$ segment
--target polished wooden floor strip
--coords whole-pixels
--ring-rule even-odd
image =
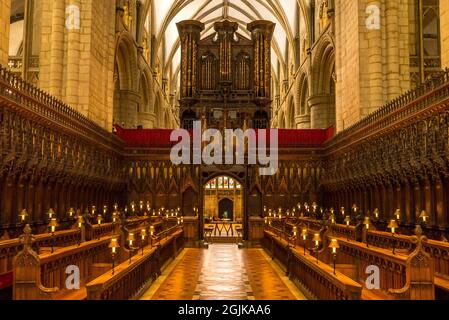
[[[281,272],[261,249],[240,249],[234,244],[215,244],[210,246],[208,250],[204,249],[186,249],[181,257],[170,267],[170,271],[161,282],[147,292],[141,299],[148,300],[292,300],[303,299],[303,295],[297,292],[293,284]]]

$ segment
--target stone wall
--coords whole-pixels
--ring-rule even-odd
[[[337,130],[340,131],[350,126],[365,116],[375,111],[390,100],[395,98],[410,88],[410,56],[409,43],[410,39],[409,28],[409,0],[388,1],[384,0],[362,0],[356,1],[336,0],[336,45],[337,83],[336,87],[337,95],[336,107],[337,111]]]
[[[112,109],[115,32],[115,6],[113,1],[105,0],[88,1],[74,0],[67,0],[65,5],[63,1],[42,0],[42,32],[40,58],[40,79],[39,86],[65,102],[109,131],[112,125]],[[80,10],[79,28],[73,26],[74,22],[76,26],[76,7]],[[75,9],[70,11],[70,6]]]
[[[447,0],[442,0],[441,2],[440,0],[440,5],[441,27],[440,25],[442,44],[441,50],[442,60],[442,65],[444,69],[445,67],[449,68],[449,1]]]
[[[10,19],[10,10],[11,0],[0,0],[0,64],[6,67],[8,62],[9,48],[9,41]]]

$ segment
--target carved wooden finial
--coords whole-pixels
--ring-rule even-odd
[[[424,235],[422,228],[420,225],[417,225],[415,229],[415,236],[412,237],[411,240],[414,245],[415,243],[417,247],[416,248],[415,252],[419,252],[423,247],[423,243],[427,242],[428,238]]]
[[[24,249],[27,249],[31,248],[34,241],[35,240],[32,234],[32,230],[29,224],[27,224],[24,229],[24,234],[19,237],[20,242],[24,245]]]

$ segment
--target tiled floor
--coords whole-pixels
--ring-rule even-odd
[[[210,246],[208,250],[194,249],[186,249],[181,257],[165,271],[160,281],[154,284],[142,299],[147,300],[291,300],[304,299],[304,297],[284,275],[261,249],[247,249],[239,250],[235,244],[216,244]]]

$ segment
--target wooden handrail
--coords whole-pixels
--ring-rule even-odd
[[[177,245],[177,239],[183,239],[183,231],[179,229],[168,237],[163,239],[155,246],[146,246],[143,251],[143,254],[138,254],[133,257],[130,262],[126,261],[116,267],[113,276],[110,271],[87,284],[88,300],[118,300],[131,299],[139,296],[148,283],[152,281],[160,272],[160,266],[165,263],[164,257],[175,256],[182,245]]]
[[[357,300],[361,299],[362,286],[358,283],[343,274],[339,272],[334,275],[332,268],[324,263],[317,264],[315,259],[310,256],[310,254],[305,256],[286,242],[270,231],[265,231],[265,239],[263,242],[264,246],[275,255],[282,253],[287,260],[281,258],[282,262],[287,269],[289,276],[298,283],[310,298],[325,300]]]

